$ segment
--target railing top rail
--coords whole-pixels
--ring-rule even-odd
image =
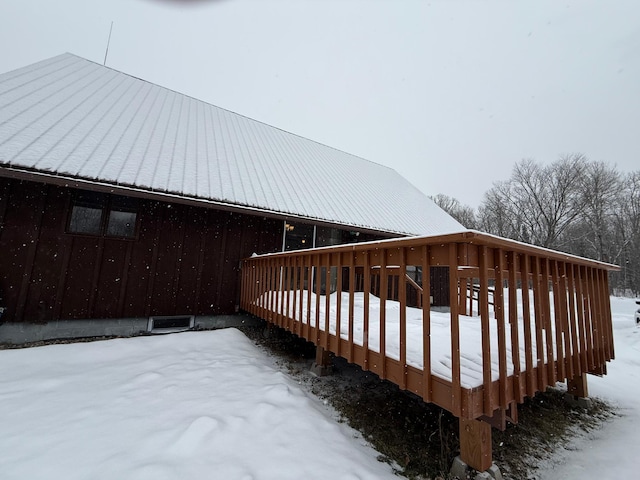
[[[528,244],[473,230],[469,230],[460,232],[440,235],[407,237],[333,246],[258,255],[251,258],[303,256],[329,252],[334,253],[367,251],[386,248],[406,248],[449,244],[454,243],[486,246],[496,248],[500,248],[518,253],[531,255],[569,263],[612,271],[620,270],[619,266],[549,249]]]

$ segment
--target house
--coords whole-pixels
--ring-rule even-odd
[[[0,76],[0,308],[0,342],[17,342],[65,336],[88,336],[228,325],[247,317],[233,315],[241,309],[315,343],[320,367],[332,352],[451,412],[460,419],[460,462],[482,472],[492,468],[491,427],[505,429],[507,421],[517,423],[519,403],[563,381],[572,400],[588,397],[586,374],[604,375],[615,354],[607,274],[619,267],[467,230],[393,170],[66,53]],[[446,311],[428,308],[430,303],[447,306]]]
[[[21,341],[51,337],[133,333],[141,329],[213,323],[239,311],[240,260],[254,254],[403,236],[444,234],[463,230],[462,226],[394,170],[251,119],[68,53],[0,75],[0,300],[5,310],[0,328],[0,341]]]

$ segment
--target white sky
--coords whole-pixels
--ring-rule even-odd
[[[567,153],[582,153],[592,160],[605,161],[624,171],[640,170],[640,3],[636,0],[531,0],[523,1],[473,0],[389,1],[361,0],[209,0],[1,0],[0,5],[0,73],[68,51],[102,64],[111,20],[114,24],[107,65],[122,71],[381,164],[390,165],[430,196],[442,192],[475,207],[494,181],[508,178],[514,163],[525,157],[548,163]]]

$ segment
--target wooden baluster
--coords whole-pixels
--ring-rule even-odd
[[[268,313],[268,319],[273,321],[273,313],[272,315],[273,308],[272,304],[273,300],[273,288],[272,261],[269,259],[265,261],[266,275],[266,290],[265,294],[267,299],[266,305]]]
[[[299,258],[299,277],[298,281],[299,285],[298,288],[299,292],[298,313],[298,335],[304,338],[304,329],[305,311],[304,307],[305,295],[305,279],[307,275],[307,269],[305,263],[306,257],[301,255]]]
[[[600,323],[600,315],[598,298],[596,292],[596,284],[594,276],[594,269],[590,267],[587,270],[587,280],[589,300],[591,324],[592,345],[593,357],[593,363],[596,372],[600,372],[601,368],[604,363],[602,359],[601,338],[600,338],[602,329]]]
[[[383,379],[387,378],[386,365],[386,305],[388,289],[387,253],[384,249],[380,251],[380,267],[379,282],[380,311],[379,334],[379,346],[381,362],[380,371],[380,377]]]
[[[461,407],[462,393],[460,371],[460,337],[458,307],[458,282],[457,273],[458,267],[457,244],[451,243],[449,246],[449,283],[450,303],[451,335],[452,376],[452,408],[451,412],[458,417],[461,415]]]
[[[315,321],[314,328],[315,326],[314,337],[313,341],[316,345],[320,345],[321,340],[320,335],[320,310],[321,276],[321,258],[320,254],[316,254],[314,257],[316,267],[315,268]]]
[[[547,381],[549,385],[555,385],[557,378],[557,369],[554,357],[554,340],[552,328],[551,313],[551,305],[549,285],[550,274],[549,270],[549,260],[545,257],[541,263],[541,281],[542,283],[541,296],[544,312],[544,322],[546,350]]]
[[[469,295],[469,315],[473,317],[473,311],[474,291],[474,277],[470,278]],[[480,317],[479,304],[477,309],[478,315]],[[478,281],[479,283],[479,278]]]
[[[422,248],[422,297],[423,343],[423,368],[422,391],[422,396],[425,401],[430,402],[432,398],[431,350],[431,333],[430,310],[430,247],[425,244]]]
[[[533,359],[531,329],[531,306],[529,302],[529,255],[525,253],[519,256],[520,264],[520,291],[522,298],[522,318],[524,341],[525,375],[524,383],[526,395],[533,396],[535,392],[534,386],[533,367]]]
[[[586,337],[586,322],[584,309],[585,303],[583,292],[583,285],[582,266],[576,266],[576,276],[575,280],[576,286],[576,301],[578,324],[578,334],[580,345],[581,372],[586,373],[590,370],[587,351],[588,349]]]
[[[290,256],[284,258],[283,284],[284,310],[286,330],[293,331],[293,323],[290,314],[290,300],[291,300],[290,296],[291,286],[290,288],[292,272],[291,267],[292,260]]]
[[[601,284],[600,269],[593,268],[594,293],[597,309],[596,307],[598,322],[598,345],[600,365],[606,368],[606,361],[609,360],[607,348],[608,342],[607,337],[606,314],[604,310],[604,300],[602,295]]]
[[[504,303],[504,252],[500,249],[494,250],[495,262],[495,279],[494,302],[494,310],[497,324],[498,342],[498,357],[499,377],[498,381],[499,387],[499,403],[501,408],[507,408],[507,362],[505,324]]]
[[[266,290],[266,272],[265,263],[263,259],[255,261],[258,269],[258,281],[259,283],[258,287],[258,291],[257,304],[262,316],[264,313],[264,309],[266,300],[265,296]]]
[[[520,404],[524,401],[524,383],[521,378],[521,367],[519,339],[518,305],[517,296],[517,281],[519,258],[516,252],[509,252],[508,288],[509,320],[511,335],[511,346],[512,352],[511,359],[513,367],[514,385],[515,394],[514,397]],[[522,291],[524,295],[524,287]]]
[[[269,307],[269,288],[270,284],[269,269],[270,267],[268,259],[263,259],[260,263],[262,272],[261,295],[261,307],[265,315],[268,315]],[[263,318],[269,319],[270,317],[267,316]]]
[[[565,267],[567,276],[568,287],[569,313],[569,329],[571,337],[572,359],[572,377],[581,375],[583,371],[581,360],[581,348],[579,338],[579,319],[577,313],[577,288],[575,278],[575,267],[572,263]]]
[[[407,386],[408,367],[407,364],[407,326],[406,309],[407,305],[406,276],[406,253],[404,248],[400,248],[400,270],[398,278],[398,292],[400,307],[399,317],[400,327],[400,361],[403,371],[403,375],[400,381],[400,388],[404,390]]]
[[[571,349],[571,332],[569,316],[568,296],[569,292],[568,282],[567,265],[564,261],[558,265],[560,308],[562,313],[561,317],[563,325],[564,354],[565,358],[564,377],[565,379],[574,377],[573,364],[573,355]]]
[[[277,284],[276,303],[276,312],[278,325],[282,328],[286,329],[286,320],[284,316],[284,275],[285,273],[284,262],[277,258],[275,258],[274,261],[276,265]]]
[[[363,266],[364,275],[363,279],[364,283],[364,308],[363,331],[363,335],[364,361],[363,370],[369,370],[369,323],[370,307],[371,273],[370,261],[369,256],[369,252],[365,250],[364,255],[364,268]]]
[[[479,309],[482,333],[483,385],[483,411],[484,415],[491,417],[494,410],[492,396],[491,350],[490,331],[490,324],[488,302],[488,249],[485,245],[479,247],[479,273],[480,287],[478,297],[478,305]]]
[[[279,326],[283,326],[281,321],[280,308],[281,303],[280,303],[281,281],[282,283],[281,275],[282,269],[278,262],[278,260],[274,258],[272,261],[273,265],[274,277],[274,303],[275,323]]]
[[[298,313],[298,301],[300,296],[299,273],[299,264],[300,256],[296,255],[293,259],[293,273],[292,284],[291,288],[293,297],[292,309],[293,327],[293,331],[296,335],[300,335],[300,323]]]
[[[564,381],[566,377],[565,358],[563,341],[564,323],[565,310],[562,308],[561,299],[562,294],[560,286],[558,261],[553,261],[550,265],[551,269],[552,286],[554,305],[555,344],[555,356],[557,363],[557,372],[556,381]]]
[[[341,356],[341,338],[342,302],[343,280],[344,269],[342,259],[342,253],[338,253],[337,259],[336,282],[336,327],[337,347],[335,352],[337,356]]]
[[[313,262],[313,255],[309,254],[307,257],[307,292],[306,315],[306,323],[305,325],[306,335],[303,336],[308,340],[311,340],[311,308],[312,300],[313,278],[314,273]]]
[[[266,261],[267,274],[266,272],[267,278],[266,290],[267,299],[266,308],[267,306],[268,315],[267,319],[271,321],[273,320],[273,276],[272,272],[273,268],[271,258]]]
[[[260,283],[260,276],[261,270],[259,262],[255,261],[251,261],[252,269],[252,274],[251,289],[252,293],[250,299],[251,304],[250,305],[251,308],[250,311],[253,315],[257,315],[258,313],[257,305],[259,298],[262,285]]]
[[[349,254],[349,307],[348,305],[349,313],[348,340],[349,344],[348,357],[347,359],[351,362],[353,360],[354,352],[354,324],[355,320],[354,315],[354,305],[355,301],[354,296],[356,287],[355,262],[355,252],[351,251]]]
[[[582,274],[581,278],[582,280],[583,306],[584,312],[585,332],[586,340],[585,338],[587,353],[587,366],[588,364],[587,373],[593,370],[595,366],[594,355],[592,331],[593,328],[592,323],[592,316],[589,291],[589,280],[588,276],[589,270],[585,265],[582,269]]]
[[[274,297],[274,307],[275,321],[276,325],[283,327],[281,320],[282,320],[280,312],[281,307],[280,294],[281,293],[282,277],[281,279],[282,268],[276,258],[272,259],[273,264],[274,280],[274,289],[273,293]]]
[[[247,306],[246,310],[251,314],[255,315],[253,305],[257,299],[256,294],[258,289],[257,282],[257,265],[255,261],[250,261],[247,262],[250,267],[249,293],[247,299]]]
[[[533,280],[535,332],[536,332],[536,365],[538,376],[537,375],[538,382],[536,390],[543,391],[547,385],[547,372],[545,364],[545,349],[543,337],[544,323],[544,313],[541,298],[543,294],[541,284],[541,274],[540,259],[537,255],[533,257],[533,266],[532,270]]]
[[[326,253],[324,256],[325,260],[325,311],[324,334],[324,340],[323,345],[326,350],[329,350],[330,326],[331,304],[330,305],[331,298],[331,294],[330,290],[331,284],[331,262],[330,253]]]
[[[601,300],[602,316],[603,322],[602,322],[604,331],[603,333],[603,337],[605,353],[605,360],[611,360],[613,357],[613,353],[612,349],[613,345],[612,331],[611,314],[608,286],[607,272],[601,268],[597,270],[599,292]]]
[[[459,286],[458,307],[458,311],[460,315],[467,315],[466,306],[466,297],[468,278],[459,276]]]
[[[606,314],[607,325],[608,341],[608,355],[609,359],[615,359],[615,352],[613,334],[612,315],[610,303],[610,299],[608,281],[608,274],[605,270],[601,270],[602,282],[602,292],[604,299],[603,306],[605,310]]]

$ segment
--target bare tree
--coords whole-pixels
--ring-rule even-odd
[[[578,216],[582,214],[583,206],[580,185],[580,179],[586,164],[584,156],[577,154],[562,157],[548,166],[543,166],[530,159],[523,160],[515,165],[511,177],[508,181],[495,183],[493,187],[485,196],[481,210],[481,225],[488,227],[490,232],[549,248],[557,247],[560,238]]]
[[[584,244],[584,251],[580,254],[602,261],[611,261],[614,254],[612,250],[613,244],[613,221],[614,207],[619,196],[621,185],[619,172],[602,162],[590,162],[585,164],[580,180],[583,210],[578,222],[583,225],[584,234],[579,238],[569,238],[570,242],[574,244],[578,241]]]
[[[462,204],[456,199],[443,194],[438,194],[438,195],[430,197],[436,204],[464,226],[469,229],[478,229],[475,211],[471,207]]]
[[[611,220],[613,233],[612,247],[614,251],[611,261],[621,266],[623,270],[612,278],[612,284],[624,293],[630,293],[636,296],[640,296],[640,171],[635,171],[625,176],[621,182],[621,187],[614,206]]]
[[[478,211],[478,217],[479,229],[500,236],[526,242],[530,241],[523,224],[523,219],[519,208],[514,206],[513,198],[514,194],[513,190],[514,186],[511,182],[496,182],[491,190],[485,193],[485,197]]]
[[[486,193],[476,216],[478,229],[509,238],[620,265],[622,271],[611,275],[610,287],[622,293],[640,295],[640,170],[624,176],[615,169],[602,162],[590,162],[581,154],[563,156],[547,167],[530,160],[523,160],[514,166],[511,176],[508,180],[494,183],[493,187]]]

